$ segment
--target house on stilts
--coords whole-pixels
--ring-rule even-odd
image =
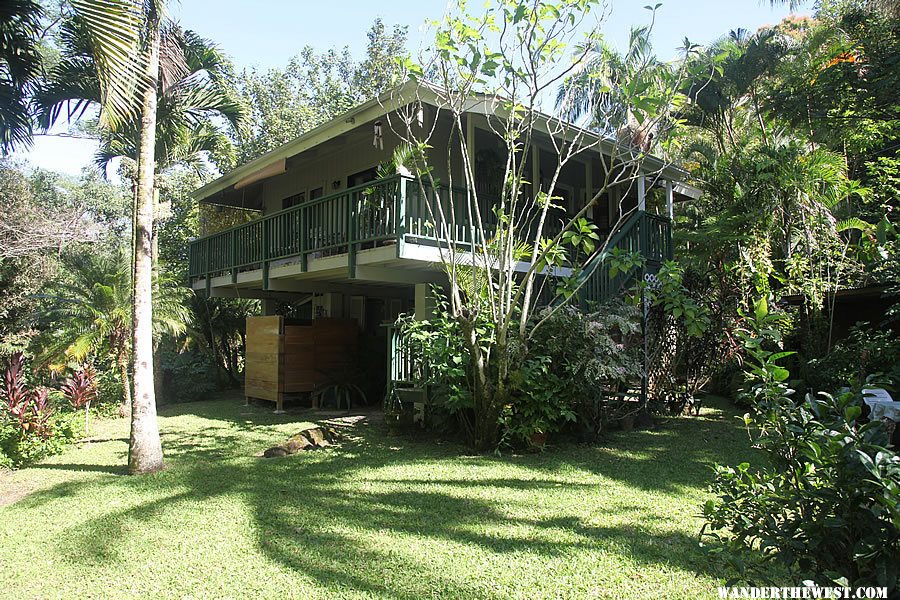
[[[440,264],[440,242],[433,232],[429,203],[442,202],[446,211],[457,211],[456,243],[463,247],[472,243],[471,229],[466,224],[465,189],[422,185],[414,177],[400,174],[379,178],[379,167],[402,141],[384,123],[413,102],[432,116],[435,124],[428,152],[441,153],[433,162],[435,180],[462,181],[462,157],[451,155],[453,124],[423,88],[410,82],[360,106],[203,186],[194,194],[200,203],[252,212],[253,219],[191,241],[189,251],[190,287],[209,296],[260,299],[262,315],[248,319],[245,365],[245,395],[275,402],[279,410],[285,397],[306,395],[343,378],[364,382],[369,394],[415,388],[412,376],[415,360],[403,348],[402,337],[389,327],[401,313],[412,312],[423,318],[428,314],[430,285],[447,281]],[[641,171],[626,185],[610,187],[588,214],[602,234],[612,234],[610,246],[642,254],[649,272],[671,257],[673,203],[697,197],[697,190],[683,183],[688,174],[649,155],[641,159]],[[611,165],[608,140],[580,129],[580,136],[591,147],[564,165],[553,195],[561,198],[557,221],[580,210],[599,190],[600,174]],[[500,182],[505,147],[490,125],[492,103],[474,100],[462,119],[480,198],[488,198]],[[643,273],[611,276],[604,255],[590,262],[583,275],[589,278],[579,293],[580,303],[601,302],[621,292],[629,280]],[[542,165],[558,165],[552,127],[537,128],[529,150],[525,172],[546,191],[549,182]],[[280,303],[291,303],[291,317],[278,316]]]

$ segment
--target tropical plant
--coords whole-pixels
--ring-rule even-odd
[[[2,394],[6,412],[20,423],[26,422],[29,412],[30,395],[26,388],[24,369],[24,355],[16,352],[9,360],[4,375]]]
[[[29,97],[42,72],[39,42],[43,10],[39,2],[32,0],[6,0],[0,6],[0,151],[7,152],[15,145],[26,145],[30,143],[32,130],[32,109]]]
[[[109,360],[117,371],[122,388],[122,411],[127,413],[132,405],[129,371],[131,319],[131,269],[122,255],[97,254],[85,252],[64,257],[66,278],[55,283],[47,296],[49,303],[44,316],[45,335],[39,338],[40,349],[39,360],[61,370],[70,361],[80,364],[93,357]],[[154,300],[154,335],[177,335],[184,333],[187,311],[184,305],[186,291],[169,281],[160,280]]]
[[[76,371],[71,375],[61,384],[60,388],[64,396],[71,404],[74,409],[79,410],[84,409],[84,432],[85,436],[89,436],[89,420],[91,404],[97,399],[96,373],[92,367],[88,366]]]
[[[161,30],[161,43],[165,50],[158,86],[156,149],[157,168],[162,172],[174,165],[185,165],[201,171],[206,169],[204,158],[211,156],[215,162],[227,165],[233,162],[232,149],[229,137],[216,123],[221,120],[235,130],[241,127],[245,114],[245,108],[232,92],[231,83],[233,77],[231,64],[215,45],[192,31],[182,30],[177,24],[167,23]],[[61,24],[57,39],[61,57],[35,95],[38,124],[47,129],[63,115],[70,119],[82,117],[90,107],[101,103],[101,93],[96,61],[92,58],[89,31],[82,19],[70,18]],[[97,166],[104,171],[112,158],[123,157],[136,161],[139,122],[133,117],[115,129],[101,128],[97,131],[101,141],[96,157]]]
[[[20,353],[15,353],[8,361],[0,387],[0,447],[0,467],[16,467],[26,463],[60,451],[63,445],[75,435],[71,426],[54,414],[49,399],[49,391],[46,387],[28,388],[26,377],[24,356]]]
[[[764,28],[752,34],[743,29],[733,30],[706,48],[693,54],[689,60],[689,72],[691,76],[685,83],[684,91],[689,100],[680,114],[683,124],[699,128],[711,134],[720,153],[735,148],[745,139],[747,132],[755,132],[767,145],[771,140],[771,126],[766,123],[767,118],[763,111],[763,94],[764,79],[774,71],[784,51],[785,41],[777,29]]]
[[[246,339],[246,318],[259,312],[258,301],[248,299],[206,298],[194,293],[189,300],[190,315],[186,338],[187,347],[201,350],[231,386],[241,383],[242,360]]]
[[[619,136],[623,143],[649,151],[655,139],[663,139],[665,133],[658,130],[663,123],[658,119],[646,119],[646,113],[669,109],[661,104],[671,101],[670,91],[677,71],[658,59],[653,51],[650,39],[652,25],[631,28],[625,52],[620,52],[601,36],[596,36],[583,45],[577,47],[576,52],[584,56],[557,91],[556,108],[564,117],[573,121],[585,121],[589,127],[605,134]],[[640,102],[634,102],[639,95]]]
[[[129,0],[70,0],[88,32],[101,90],[101,123],[115,129],[134,115],[139,115],[137,169],[137,180],[133,220],[134,239],[131,336],[133,385],[129,453],[129,471],[134,474],[159,471],[164,465],[156,412],[153,369],[153,251],[154,197],[158,87],[160,79],[160,59],[161,35],[165,6],[164,0],[137,2]]]
[[[763,451],[768,466],[754,470],[747,462],[734,467],[718,466],[712,489],[719,498],[706,502],[703,535],[717,542],[716,550],[726,550],[733,563],[742,568],[742,577],[753,579],[745,566],[754,564],[741,559],[745,554],[778,561],[819,584],[887,587],[889,596],[896,588],[899,574],[895,558],[900,552],[900,456],[891,449],[882,422],[865,423],[862,419],[861,387],[834,395],[823,394],[796,399],[787,383],[791,373],[777,362],[792,353],[779,350],[778,315],[769,312],[766,300],[759,300],[752,314],[745,315],[746,328],[741,334],[747,356],[746,371],[752,385],[746,390],[752,409],[744,418],[753,443]]]

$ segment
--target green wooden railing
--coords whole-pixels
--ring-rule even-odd
[[[594,257],[586,264],[581,275],[582,279],[577,302],[583,308],[589,308],[619,295],[645,272],[654,272],[664,261],[672,259],[673,253],[671,223],[668,218],[637,211],[624,222],[610,239],[605,250]],[[427,400],[427,388],[423,383],[427,378],[427,366],[421,353],[399,325],[390,325],[388,332],[388,386],[386,402],[399,402],[404,390],[422,391]],[[610,275],[610,259],[613,249],[640,254],[644,260],[643,265],[628,272],[619,272],[614,277]],[[537,301],[544,304],[557,300],[550,296]],[[554,286],[543,286],[547,291]]]
[[[352,188],[267,215],[236,227],[192,241],[189,256],[189,274],[191,278],[207,278],[230,273],[234,279],[240,270],[262,268],[264,283],[267,283],[267,268],[272,261],[298,257],[305,269],[307,259],[340,254],[351,254],[363,244],[397,238],[398,218],[405,192],[412,180],[396,176]]]
[[[297,258],[304,271],[309,259],[346,254],[351,274],[355,267],[355,253],[362,248],[389,241],[438,247],[449,235],[460,249],[472,249],[474,240],[482,239],[468,213],[466,189],[423,186],[415,179],[398,175],[352,188],[274,213],[230,229],[192,241],[189,250],[189,274],[192,280],[205,279],[208,287],[213,276],[230,275],[233,283],[241,270],[262,269],[264,290],[268,287],[268,270],[273,261]],[[609,277],[608,254],[614,248],[640,253],[651,266],[672,257],[671,226],[667,218],[636,211],[619,229],[610,241],[607,250],[590,261],[584,270],[585,281],[580,296],[582,303],[602,301],[619,293],[632,273]],[[488,198],[479,198],[484,205],[479,212],[485,220],[481,225],[488,240],[495,234],[496,223]],[[559,219],[551,219],[544,226],[544,237],[552,237],[562,229]],[[526,239],[532,239],[535,232],[526,230]]]
[[[601,303],[622,294],[625,287],[632,283],[635,277],[645,269],[654,270],[663,262],[672,258],[673,254],[671,224],[668,218],[641,211],[637,211],[630,216],[610,239],[604,251],[599,253],[588,262],[583,269],[581,286],[579,292],[579,303],[582,308],[586,308],[593,303]],[[618,272],[615,276],[611,276],[611,265],[609,259],[614,249],[629,253],[636,253],[643,257],[645,263],[643,269],[636,268],[628,272]]]
[[[449,237],[461,249],[471,249],[474,241],[482,238],[469,216],[466,190],[461,188],[422,186],[418,180],[397,175],[352,188],[273,213],[233,228],[192,241],[189,250],[189,275],[192,280],[205,279],[208,286],[212,277],[230,275],[234,282],[241,270],[263,269],[263,286],[267,287],[269,266],[274,261],[298,257],[304,271],[309,259],[346,254],[350,269],[355,269],[355,253],[364,246],[389,241],[436,246]],[[480,213],[485,220],[481,225],[488,240],[494,235],[496,224],[489,199],[482,197]],[[559,232],[560,224],[550,223],[544,227],[547,236]]]

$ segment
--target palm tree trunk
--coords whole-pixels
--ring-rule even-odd
[[[141,124],[139,140],[137,209],[134,218],[135,225],[133,323],[133,387],[131,429],[129,449],[129,473],[136,474],[156,472],[164,467],[163,456],[157,420],[153,370],[152,301],[153,292],[152,263],[153,197],[157,99],[157,84],[160,55],[160,25],[158,12],[152,10],[148,20],[149,56],[146,75],[146,86],[142,93]]]
[[[122,389],[122,402],[119,412],[121,418],[130,417],[132,411],[131,390],[131,383],[128,370],[127,357],[122,350],[117,359]]]

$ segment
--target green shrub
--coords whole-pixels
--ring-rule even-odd
[[[787,384],[789,372],[777,363],[791,353],[776,351],[780,341],[775,320],[761,301],[742,336],[748,358],[747,369],[756,381],[746,394],[752,409],[744,418],[750,434],[767,459],[767,467],[754,469],[746,463],[733,467],[718,466],[712,489],[719,498],[704,505],[704,534],[719,542],[738,565],[749,565],[739,558],[747,552],[764,560],[778,560],[802,576],[823,584],[897,587],[898,567],[896,559],[900,554],[900,458],[895,451],[887,448],[889,441],[880,422],[863,423],[861,388],[834,396],[826,394],[795,399]]]
[[[163,388],[160,392],[167,402],[185,402],[198,400],[213,392],[223,388],[223,379],[217,367],[205,354],[195,351],[176,352],[162,348]]]
[[[543,441],[537,442],[535,436],[542,436],[559,431],[564,424],[576,421],[576,400],[569,392],[567,382],[561,379],[553,370],[553,360],[548,356],[539,356],[527,360],[511,374],[511,383],[513,387],[512,400],[504,407],[500,417],[502,435],[501,443],[510,446],[543,446]]]
[[[499,415],[502,444],[515,447],[529,446],[534,434],[555,434],[584,415],[582,422],[600,430],[587,411],[602,407],[603,425],[619,413],[611,407],[616,403],[609,394],[639,379],[641,371],[639,309],[621,302],[611,302],[590,313],[584,313],[572,307],[564,307],[552,314],[547,310],[537,314],[533,323],[542,322],[531,337],[528,347],[516,349],[518,367],[511,369],[508,384],[508,398]],[[428,368],[421,373],[421,384],[428,385],[432,404],[429,409],[458,417],[464,429],[470,428],[468,417],[473,405],[470,354],[466,349],[458,323],[451,316],[445,299],[438,297],[432,320],[425,321],[402,319],[401,324],[412,346],[411,354],[423,357]],[[489,330],[479,332],[480,337],[489,337]]]
[[[0,457],[0,466],[18,467],[58,452],[78,434],[73,413],[57,413],[52,406],[50,392],[45,388],[28,389],[26,378],[24,358],[20,353],[10,358],[0,386]]]
[[[9,468],[18,468],[35,462],[49,456],[61,453],[66,446],[81,436],[82,428],[81,418],[73,413],[61,413],[52,415],[48,421],[49,432],[46,436],[30,435],[21,429],[14,420],[5,415],[0,417],[0,467]]]
[[[860,384],[868,374],[881,373],[888,373],[900,364],[900,340],[892,331],[873,328],[867,323],[859,323],[851,329],[847,338],[837,343],[827,355],[819,359],[810,360],[802,372],[805,381],[811,391],[819,391],[834,392],[850,383]]]
[[[635,408],[633,404],[621,402],[616,395],[641,379],[640,313],[637,307],[621,302],[608,302],[589,314],[572,307],[563,307],[551,315],[547,309],[536,317],[545,320],[532,336],[526,359],[512,381],[518,400],[504,411],[504,423],[508,431],[506,440],[514,445],[528,442],[533,433],[555,433],[568,424],[575,424],[585,438],[594,439],[605,430],[607,425]]]

